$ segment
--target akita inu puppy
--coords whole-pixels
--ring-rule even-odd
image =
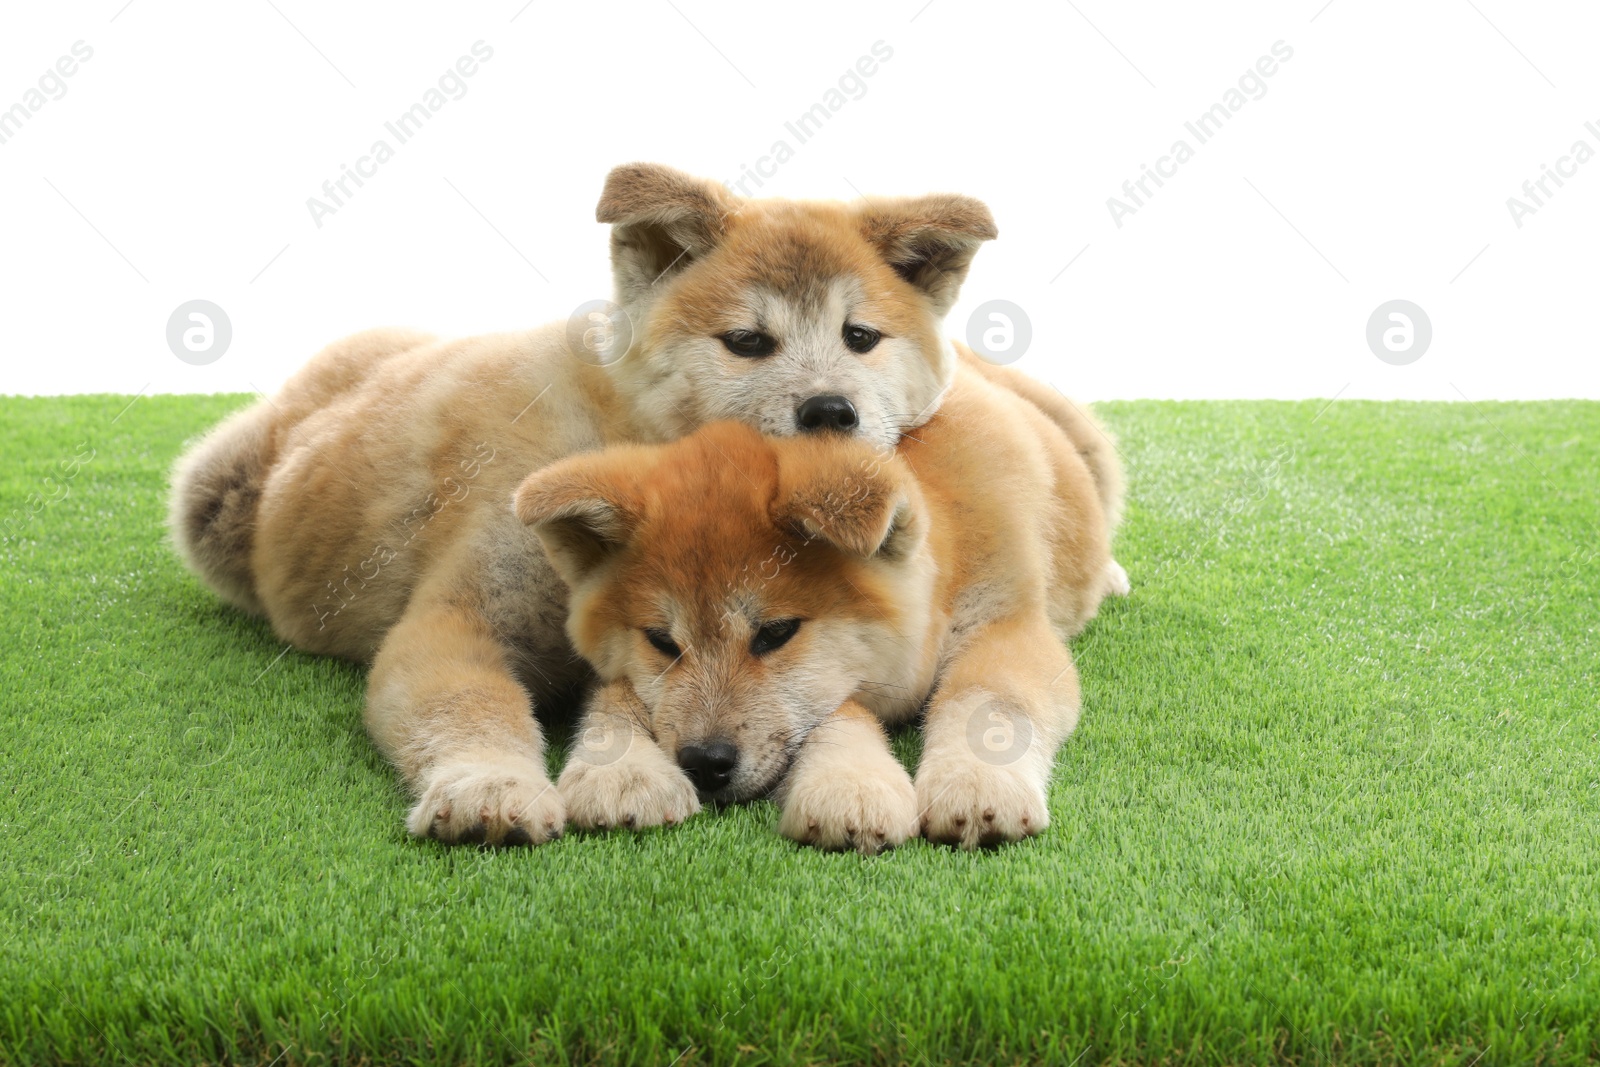
[[[536,530],[570,590],[567,632],[601,679],[558,785],[572,822],[583,828],[639,827],[678,822],[699,809],[701,798],[738,801],[773,792],[782,806],[781,832],[813,846],[875,852],[918,834],[970,848],[1035,834],[1049,823],[1045,789],[1055,750],[1077,723],[1080,690],[1065,640],[1083,627],[1107,593],[1125,591],[1125,580],[1109,555],[1110,523],[1092,474],[1069,439],[1037,406],[977,375],[959,374],[937,417],[889,452],[843,438],[764,438],[739,423],[713,424],[671,445],[623,447],[564,460],[530,476],[516,494],[516,513]],[[917,716],[926,704],[925,743],[914,784],[892,754],[881,725]]]
[[[596,215],[612,228],[611,245],[620,328],[608,343],[587,344],[583,322],[453,342],[393,329],[360,334],[324,350],[277,394],[232,417],[187,453],[175,470],[170,519],[173,538],[187,564],[230,603],[268,618],[279,635],[299,649],[371,663],[366,713],[369,732],[418,798],[407,821],[412,832],[448,841],[537,842],[561,832],[566,812],[543,767],[544,742],[532,708],[572,698],[593,680],[565,636],[565,586],[506,502],[527,473],[567,456],[621,442],[666,442],[713,420],[735,419],[775,435],[827,432],[889,449],[932,416],[956,372],[957,356],[939,330],[977,248],[997,232],[987,209],[972,198],[944,195],[843,204],[742,200],[716,184],[655,165],[628,165],[609,175]],[[1114,496],[1116,461],[1094,427],[1065,406],[1063,416]]]

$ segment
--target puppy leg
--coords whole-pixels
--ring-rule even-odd
[[[1004,619],[979,629],[965,642],[946,671],[926,713],[924,750],[915,780],[922,831],[929,840],[971,848],[1015,840],[1042,831],[1049,823],[1046,788],[1056,749],[1077,723],[1079,700],[1077,678],[1069,654],[1042,616]]]
[[[619,681],[600,687],[588,703],[579,733],[557,783],[571,822],[581,829],[604,830],[616,827],[639,829],[659,825],[674,825],[701,810],[696,789],[682,769],[658,746],[648,730],[648,714],[628,681]]]
[[[1129,577],[1123,567],[1114,560],[1109,560],[1106,565],[1104,577],[1104,584],[1106,595],[1117,596],[1126,596],[1130,594],[1131,588]]]
[[[560,836],[565,820],[563,802],[544,771],[544,742],[527,693],[510,671],[504,651],[486,620],[469,608],[425,600],[409,611],[386,637],[375,659],[369,682],[366,724],[377,747],[392,761],[418,799],[406,822],[412,834],[454,843],[535,844]]]
[[[804,741],[782,788],[780,832],[793,840],[827,850],[854,849],[866,855],[899,845],[918,833],[916,789],[890,749],[883,728],[873,713],[851,699],[816,727]]]

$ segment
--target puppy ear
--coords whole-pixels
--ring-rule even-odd
[[[739,210],[739,199],[718,183],[657,164],[637,163],[615,167],[608,176],[595,214],[599,222],[612,224],[611,252],[618,303],[633,304],[661,278],[676,274],[718,245],[727,232],[727,219]]]
[[[571,589],[575,588],[631,542],[640,521],[632,488],[597,457],[580,456],[551,465],[528,476],[512,497],[515,514],[537,534],[556,570]]]
[[[885,460],[852,447],[847,458],[827,453],[789,456],[780,466],[780,485],[774,508],[774,522],[809,541],[822,539],[847,554],[864,559],[898,560],[909,556],[922,539],[921,502],[913,483],[896,459]]]
[[[927,295],[938,315],[944,316],[954,304],[979,245],[999,235],[988,206],[973,198],[951,194],[937,194],[913,198],[879,199],[863,202],[857,209],[859,229],[903,279]]]

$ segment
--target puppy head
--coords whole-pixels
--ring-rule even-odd
[[[954,353],[942,334],[942,320],[953,304],[979,245],[998,235],[989,210],[979,201],[956,195],[864,200],[854,204],[743,199],[716,183],[656,165],[632,164],[612,171],[596,212],[599,221],[613,224],[612,254],[617,300],[634,322],[635,348],[610,370],[651,433],[667,441],[711,421],[738,420],[775,436],[833,432],[892,448],[902,433],[930,418],[954,371]]]
[[[630,680],[649,716],[648,728],[666,754],[678,760],[710,799],[739,802],[763,794],[778,784],[807,733],[863,685],[909,653],[904,634],[921,633],[917,605],[926,605],[933,574],[925,561],[921,497],[901,462],[842,437],[765,439],[743,424],[719,423],[669,445],[627,447],[570,458],[531,474],[514,497],[517,514],[534,529],[570,590],[568,633],[603,681]],[[721,754],[719,766],[704,767],[706,752]]]

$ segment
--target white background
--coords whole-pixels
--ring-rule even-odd
[[[1019,365],[1080,397],[1349,397],[1463,399],[1600,396],[1594,317],[1600,159],[1589,163],[1518,229],[1505,202],[1583,138],[1600,151],[1600,75],[1593,57],[1600,21],[1595,5],[1453,0],[1183,4],[807,3],[782,16],[767,5],[680,0],[598,5],[517,0],[459,5],[101,0],[91,3],[9,5],[0,50],[0,109],[15,103],[80,39],[95,54],[0,150],[0,310],[5,314],[0,393],[271,390],[326,341],[368,326],[400,323],[456,335],[538,325],[610,292],[606,229],[592,218],[605,173],[615,163],[646,159],[729,180],[784,138],[796,151],[758,195],[833,198],[946,190],[973,194],[992,206],[1002,237],[981,251],[949,330],[959,336],[978,303],[1005,298],[1028,310],[1034,341]],[[319,230],[305,202],[366,150],[479,39],[495,52],[466,86]],[[1433,319],[1433,346],[1408,367],[1380,363],[1364,342],[1369,313],[1393,297],[1416,301]],[[210,366],[184,364],[166,347],[166,319],[192,298],[216,301],[232,318],[232,347]],[[1295,53],[1213,140],[1201,146],[1184,130],[1280,39]],[[812,140],[800,146],[783,126],[815,104],[880,40],[894,53]],[[1119,229],[1105,202],[1183,136],[1196,156]]]

